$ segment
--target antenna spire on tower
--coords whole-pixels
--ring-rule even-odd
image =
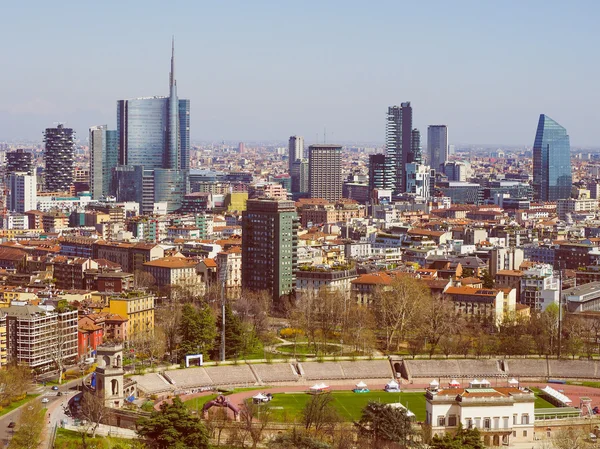
[[[174,86],[176,84],[175,75],[175,61],[174,40],[174,36],[172,36],[172,53],[171,62],[170,83],[170,87]]]

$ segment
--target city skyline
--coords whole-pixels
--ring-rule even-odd
[[[28,39],[12,39],[5,56],[11,69],[0,75],[4,102],[0,107],[0,140],[39,139],[41,131],[55,122],[66,122],[82,139],[89,127],[102,122],[115,129],[113,106],[117,99],[152,95],[164,85],[163,63],[171,35],[177,36],[181,81],[194,105],[191,127],[193,140],[283,141],[291,134],[304,135],[308,144],[327,127],[327,142],[383,142],[382,109],[407,100],[415,106],[414,126],[424,132],[429,124],[444,123],[452,129],[452,143],[533,145],[530,130],[541,112],[557,118],[570,131],[573,146],[600,146],[592,130],[600,117],[595,107],[598,95],[590,77],[583,76],[596,70],[598,63],[588,56],[594,40],[593,11],[600,7],[591,1],[571,5],[543,3],[544,8],[512,2],[498,6],[464,1],[447,5],[387,4],[386,12],[348,1],[339,12],[339,1],[317,7],[315,2],[296,6],[260,2],[247,5],[237,2],[235,10],[212,4],[179,4],[166,11],[157,2],[140,9],[134,3],[121,6],[119,16],[94,9],[94,27],[80,20],[92,6],[76,4],[59,11],[39,2],[37,16],[32,18],[22,5],[10,4],[0,23],[6,36],[18,36],[25,22],[28,26]],[[55,52],[68,41],[71,53],[93,52],[94,58],[76,58],[75,66],[55,64]],[[411,61],[411,71],[400,62],[392,62],[384,55],[400,51]],[[398,27],[407,35],[419,36],[408,45],[391,38]],[[314,32],[289,33],[289,16]],[[545,34],[545,40],[533,39],[532,29],[559,29],[564,32]],[[58,30],[49,27],[58,14],[65,26]],[[289,71],[290,57],[300,62],[298,70]],[[552,64],[554,54],[562,54],[563,64]],[[335,16],[337,27],[325,27]],[[124,35],[125,25],[130,26],[131,35]],[[31,45],[43,37],[45,45]],[[225,23],[229,32],[218,32]],[[145,26],[160,20],[158,26]],[[396,21],[401,16],[411,20]]]

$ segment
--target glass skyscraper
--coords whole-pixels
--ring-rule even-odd
[[[177,98],[177,86],[175,76],[174,46],[172,52],[169,88],[169,96],[161,97],[149,97],[117,101],[117,129],[119,152],[119,166],[143,166],[143,170],[154,170],[154,176],[159,178],[152,183],[154,202],[167,202],[167,210],[171,212],[178,209],[187,190],[187,176],[190,164],[190,100]],[[151,192],[146,192],[145,197],[149,196]],[[145,184],[147,188],[151,184]]]
[[[110,195],[112,185],[113,169],[118,165],[118,156],[117,133],[115,130],[108,130],[106,125],[92,126],[89,131],[90,161],[90,183],[92,198],[96,200]]]
[[[546,115],[540,114],[533,150],[533,178],[534,200],[539,201],[553,201],[570,198],[571,194],[572,180],[570,153],[570,140],[566,129]]]

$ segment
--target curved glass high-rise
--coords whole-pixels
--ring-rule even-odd
[[[571,194],[572,180],[570,153],[570,140],[566,129],[544,114],[540,114],[533,150],[533,179],[534,199],[538,201],[553,201],[570,198]]]
[[[119,166],[142,166],[144,170],[154,170],[153,194],[155,202],[167,201],[167,210],[171,212],[179,208],[183,197],[187,190],[187,176],[190,165],[190,101],[186,99],[179,99],[177,95],[177,85],[175,77],[175,59],[173,45],[169,83],[169,96],[161,97],[160,96],[117,101],[117,128],[119,152]],[[123,175],[128,171],[121,171],[119,175]]]

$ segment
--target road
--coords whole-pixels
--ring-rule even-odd
[[[47,432],[55,423],[59,423],[61,419],[67,417],[64,413],[63,408],[71,397],[77,392],[76,387],[81,384],[81,379],[77,379],[66,383],[60,386],[58,391],[53,390],[51,386],[44,387],[39,385],[33,390],[27,393],[41,394],[32,401],[41,401],[45,396],[50,401],[43,406],[47,408],[50,415],[51,427],[47,419],[45,422],[45,431]],[[17,422],[23,407],[28,406],[25,403],[24,405],[0,417],[0,448],[3,449],[7,447],[13,433],[12,429],[8,428],[9,422]],[[56,396],[59,390],[63,396]],[[47,441],[45,446],[41,447],[47,447]]]

